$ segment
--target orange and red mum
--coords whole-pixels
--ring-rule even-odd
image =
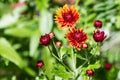
[[[71,46],[75,46],[79,51],[80,49],[82,44],[87,42],[85,41],[88,39],[86,33],[84,33],[82,28],[79,28],[75,29],[77,28],[72,28],[71,31],[70,29],[66,35],[67,38],[69,42],[70,47]]]
[[[77,9],[73,6],[68,7],[68,5],[64,5],[63,8],[59,8],[56,12],[57,16],[55,16],[55,20],[60,26],[59,25],[60,28],[65,27],[70,27],[75,26],[75,25],[77,21],[80,16],[80,14],[79,14]]]

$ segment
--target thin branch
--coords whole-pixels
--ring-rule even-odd
[[[49,46],[48,47],[48,48],[50,52],[52,55],[53,56],[59,61],[62,61],[56,56],[55,56]]]
[[[66,67],[66,69],[67,69],[72,72],[73,72],[70,68],[63,63],[61,59],[60,59],[56,56],[54,54],[48,45],[48,48],[53,57],[54,57],[60,62],[61,62],[62,65]]]

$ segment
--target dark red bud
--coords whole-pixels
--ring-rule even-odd
[[[102,22],[100,20],[96,20],[94,23],[94,26],[97,28],[101,28],[102,26]]]
[[[55,36],[54,32],[50,32],[49,34],[50,38],[53,38]]]
[[[106,37],[105,33],[103,32],[105,31],[96,30],[93,35],[94,40],[97,42],[102,42]]]
[[[57,47],[61,47],[62,46],[62,42],[58,41],[57,43],[56,41],[56,45]]]
[[[83,43],[82,46],[83,49],[87,49],[88,48],[88,44],[87,43]]]
[[[86,73],[86,75],[91,76],[95,75],[94,74],[94,71],[90,69],[91,70],[87,70]]]
[[[39,68],[42,68],[44,66],[44,62],[41,60],[38,61],[36,66]]]
[[[108,63],[105,63],[104,68],[108,70],[110,70],[112,68],[112,64]]]
[[[51,39],[50,38],[49,34],[46,34],[40,37],[40,41],[42,45],[46,45],[50,44]]]

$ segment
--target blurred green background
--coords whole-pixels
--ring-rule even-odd
[[[90,37],[93,33],[95,29],[93,25],[94,20],[98,19],[102,21],[103,23],[103,28],[102,28],[107,34],[107,38],[102,47],[101,48],[101,52],[104,59],[111,63],[113,63],[114,67],[111,71],[102,73],[98,71],[99,75],[96,75],[96,79],[94,80],[120,80],[120,30],[120,0],[0,0],[0,80],[42,80],[44,79],[39,79],[39,70],[36,66],[36,62],[39,60],[44,60],[45,66],[43,70],[50,80],[53,80],[53,76],[58,73],[53,72],[53,71],[55,60],[50,54],[47,48],[40,45],[39,40],[40,36],[45,33],[54,32],[56,36],[56,39],[62,41],[66,44],[66,40],[64,39],[64,35],[66,31],[65,29],[61,30],[58,29],[57,25],[54,20],[55,12],[58,8],[63,6],[64,4],[75,5],[78,9],[81,15],[79,20],[79,24],[77,24],[78,28],[80,26],[82,26]],[[66,73],[68,77],[72,75],[67,73]]]

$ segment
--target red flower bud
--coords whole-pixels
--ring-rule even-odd
[[[44,66],[44,62],[41,60],[38,61],[36,66],[39,68],[42,68]]]
[[[95,75],[94,74],[94,71],[90,69],[91,70],[87,70],[86,73],[86,75],[91,76]]]
[[[105,33],[103,32],[105,31],[96,30],[93,35],[94,40],[97,42],[102,42],[106,37]]]
[[[101,28],[102,26],[102,22],[100,20],[96,20],[94,23],[94,26],[97,28]]]
[[[57,47],[61,47],[62,46],[62,42],[58,41],[57,43],[56,41],[56,45]]]
[[[108,63],[105,63],[104,68],[108,70],[110,70],[112,68],[112,64]]]
[[[54,32],[50,32],[49,34],[50,38],[53,38],[55,36]]]
[[[83,43],[82,46],[83,49],[87,49],[88,48],[88,44],[87,43]]]
[[[40,41],[42,45],[48,45],[50,42],[51,41],[50,38],[49,34],[46,34],[40,37]]]

